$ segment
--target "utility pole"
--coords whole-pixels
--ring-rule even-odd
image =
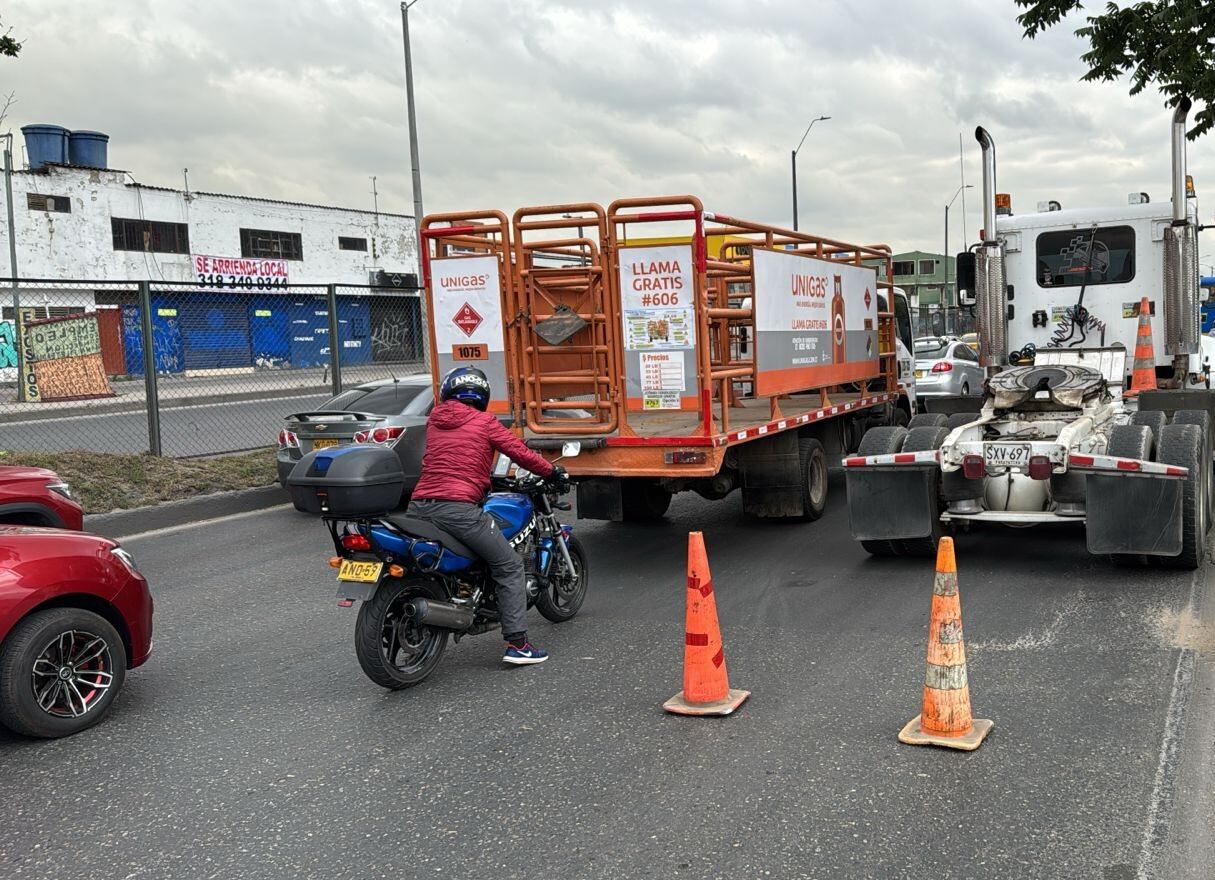
[[[408,112],[408,120],[414,204],[415,224],[419,229],[424,215],[420,171],[420,161],[416,121],[415,98],[413,81],[408,9],[419,0],[410,0],[400,4],[402,19],[405,69]]]
[[[964,196],[964,189],[973,188],[969,185],[962,184],[945,207],[944,251],[943,255],[944,265],[943,269],[944,275],[944,282],[942,290],[942,306],[949,306],[948,284],[949,280],[949,209],[960,193]]]
[[[12,131],[5,134],[4,164],[9,248],[15,350],[17,355],[17,402],[26,402],[26,390],[24,354],[24,343],[20,329],[24,323],[20,320],[20,292],[18,282],[18,272],[12,185]]]
[[[811,120],[797,147],[791,151],[792,179],[792,197],[793,219],[793,228],[796,232],[799,228],[797,193],[796,160],[797,154],[800,150],[814,124],[819,121],[825,121],[832,118],[828,116],[821,116]]]

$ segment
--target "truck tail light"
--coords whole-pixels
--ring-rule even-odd
[[[665,464],[704,464],[707,460],[707,454],[702,451],[677,450],[664,453]]]
[[[293,432],[284,429],[279,432],[277,440],[280,449],[291,448],[299,449],[299,443],[297,435]]]
[[[1028,473],[1031,478],[1035,480],[1045,480],[1050,478],[1052,471],[1052,466],[1049,458],[1044,455],[1036,455],[1030,457],[1028,467]]]
[[[944,373],[952,371],[953,367],[951,363],[947,361],[940,361],[931,366],[931,372],[936,373]]]
[[[983,457],[979,455],[969,454],[963,457],[963,470],[964,476],[968,479],[982,479],[985,475],[985,462]]]

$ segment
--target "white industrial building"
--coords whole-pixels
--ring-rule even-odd
[[[107,167],[105,134],[69,131],[56,125],[25,126],[30,166],[8,174],[0,199],[11,186],[13,222],[0,210],[0,276],[16,277],[24,321],[51,318],[82,311],[97,311],[108,373],[125,375],[142,369],[137,281],[152,282],[152,318],[158,370],[169,373],[235,368],[318,366],[329,362],[329,327],[323,285],[339,285],[338,313],[344,362],[352,364],[419,360],[423,346],[416,223],[412,216],[145,185],[126,172]],[[16,362],[13,295],[0,286],[0,381],[10,381]],[[16,236],[16,271],[11,266],[9,236]]]
[[[152,186],[138,183],[124,171],[47,163],[37,170],[22,170],[12,173],[13,209],[17,248],[17,277],[25,279],[137,280],[198,282],[193,255],[284,260],[289,284],[377,284],[415,287],[418,270],[416,223],[411,216]],[[8,263],[10,229],[5,219],[0,247],[0,262]]]

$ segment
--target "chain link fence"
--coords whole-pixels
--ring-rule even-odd
[[[214,455],[274,445],[285,414],[320,408],[344,388],[429,370],[420,291],[348,285],[287,285],[255,289],[204,289],[192,283],[0,280],[0,355],[0,450],[47,452],[75,450],[156,454],[177,457]]]
[[[977,324],[972,307],[948,307],[937,305],[921,305],[913,314],[915,336],[960,336],[967,333],[976,332]]]

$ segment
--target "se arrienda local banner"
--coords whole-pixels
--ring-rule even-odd
[[[783,251],[755,248],[752,253],[756,334],[756,395],[778,395],[826,385],[858,381],[879,375],[876,271],[871,268],[839,263]]]
[[[194,254],[192,260],[196,280],[201,287],[216,289],[266,290],[288,285],[288,261],[282,259],[224,257]]]

